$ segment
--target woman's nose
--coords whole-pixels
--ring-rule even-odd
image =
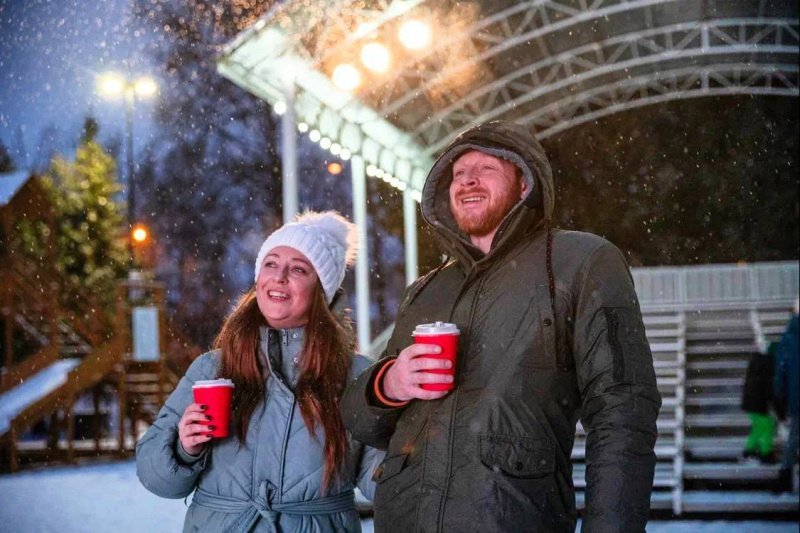
[[[284,268],[279,268],[276,272],[275,277],[275,281],[281,283],[285,283],[288,279],[288,269]]]

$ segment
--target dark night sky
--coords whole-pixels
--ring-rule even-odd
[[[51,125],[57,129],[57,149],[67,151],[73,148],[85,116],[91,112],[100,123],[101,139],[124,134],[123,101],[102,100],[95,92],[95,78],[98,73],[113,70],[133,76],[149,72],[146,59],[141,51],[147,38],[130,29],[130,4],[127,0],[96,1],[0,0],[0,139],[8,148],[19,167],[28,166],[34,162],[42,130]],[[134,134],[136,146],[142,146],[151,130],[149,117],[153,104],[141,102],[136,107]],[[17,131],[21,129],[27,154],[21,154]]]

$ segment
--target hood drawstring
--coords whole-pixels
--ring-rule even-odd
[[[553,273],[552,256],[552,244],[553,240],[552,223],[550,218],[545,218],[546,240],[546,268],[548,280],[552,314],[553,314],[552,324],[553,330],[553,337],[555,340],[555,355],[557,363],[563,369],[567,369],[570,364],[562,361],[559,353],[557,320],[556,307],[556,301],[555,278]]]
[[[548,217],[545,221],[546,235],[546,266],[549,285],[549,290],[554,323],[556,316],[556,304],[555,281],[552,264],[552,225],[551,221]]]

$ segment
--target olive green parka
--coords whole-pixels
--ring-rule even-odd
[[[408,287],[383,359],[349,385],[342,402],[343,421],[356,439],[389,452],[376,472],[375,529],[379,532],[470,532],[575,531],[576,513],[570,454],[579,417],[587,433],[586,510],[583,516],[584,532],[643,532],[647,520],[655,463],[656,423],[660,402],[650,351],[630,273],[621,252],[609,242],[592,234],[549,229],[555,199],[551,170],[541,146],[526,129],[511,123],[493,122],[466,131],[454,140],[434,165],[423,189],[422,212],[451,260]],[[529,192],[503,219],[488,253],[483,254],[456,225],[450,210],[448,193],[452,162],[461,154],[473,148],[509,160],[522,170]],[[416,400],[401,408],[387,408],[378,402],[372,391],[379,368],[411,343],[415,324],[439,321],[454,322],[460,330],[455,389],[442,399],[432,401]]]

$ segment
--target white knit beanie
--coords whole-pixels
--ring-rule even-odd
[[[333,210],[322,212],[307,211],[297,216],[294,221],[286,224],[274,232],[265,240],[260,249],[255,264],[255,280],[257,280],[264,260],[269,251],[279,246],[288,246],[302,253],[310,262],[318,275],[329,305],[343,281],[346,268],[354,263],[358,252],[358,233],[355,224],[348,221],[339,213]]]

